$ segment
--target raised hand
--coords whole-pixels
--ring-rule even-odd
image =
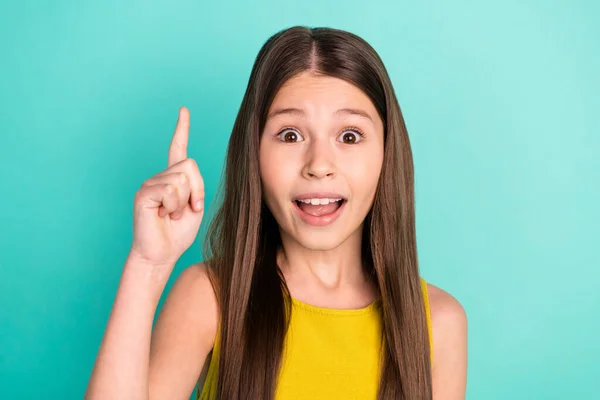
[[[169,150],[167,169],[146,180],[136,194],[134,202],[134,224],[133,241],[130,255],[153,265],[172,267],[193,242],[198,232],[204,212],[204,183],[197,164],[193,159],[187,157],[190,120],[189,110],[181,106],[177,124]]]

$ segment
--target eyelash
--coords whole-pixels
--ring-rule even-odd
[[[361,142],[366,136],[366,135],[363,131],[358,128],[353,126],[350,126],[345,128],[339,133],[341,134],[349,131],[355,133],[361,137]],[[279,137],[283,133],[289,130],[292,130],[299,134],[299,130],[294,127],[289,126],[291,127],[285,127],[279,131],[279,133],[275,136]],[[286,141],[282,140],[280,141],[284,142]]]

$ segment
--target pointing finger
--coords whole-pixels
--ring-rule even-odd
[[[179,116],[176,128],[172,140],[169,151],[168,162],[168,166],[170,167],[175,164],[184,160],[187,158],[187,150],[189,134],[190,118],[189,110],[185,107],[181,107],[179,111]]]

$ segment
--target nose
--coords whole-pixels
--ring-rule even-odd
[[[306,161],[302,173],[303,176],[308,179],[320,179],[335,176],[335,157],[334,150],[327,139],[317,138],[311,142],[307,150],[306,157]]]

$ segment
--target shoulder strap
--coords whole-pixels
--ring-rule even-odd
[[[433,336],[432,331],[431,316],[429,300],[428,292],[427,283],[425,279],[421,278],[421,284],[424,301],[425,308],[426,314],[429,337],[430,355],[430,359],[433,360]]]

